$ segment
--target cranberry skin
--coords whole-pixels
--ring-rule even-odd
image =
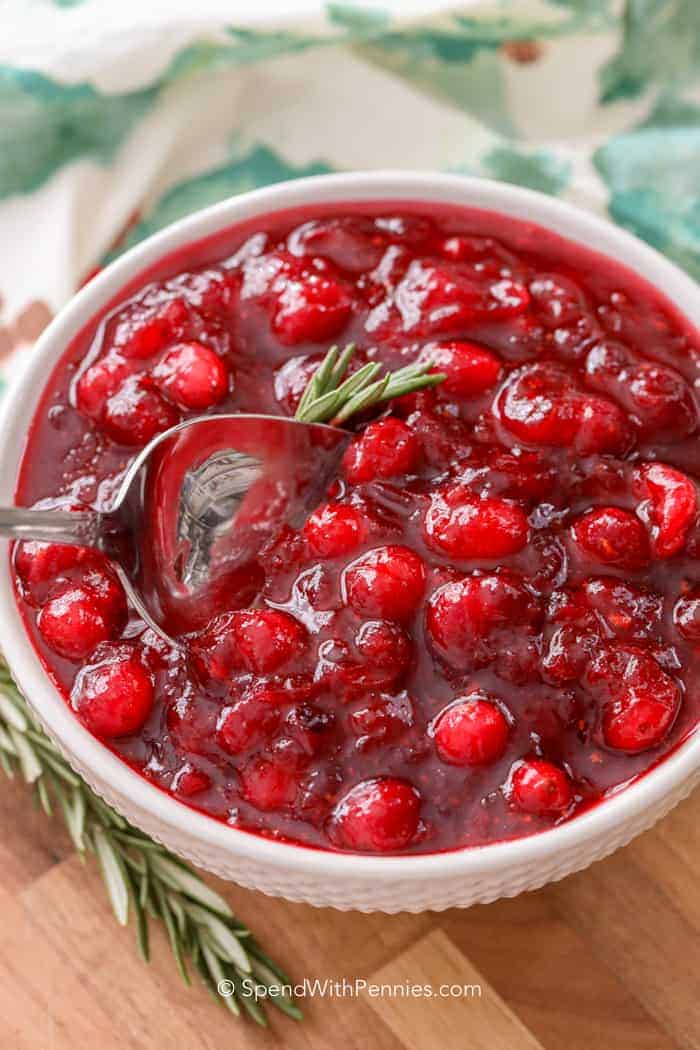
[[[501,363],[495,355],[477,344],[464,342],[449,342],[427,347],[422,352],[421,357],[432,362],[435,371],[443,373],[446,377],[439,387],[439,391],[460,399],[466,399],[479,396],[493,387],[497,381],[501,370]]]
[[[520,809],[527,813],[539,816],[554,816],[562,814],[572,805],[573,793],[571,782],[563,770],[551,763],[540,759],[523,760],[515,769],[510,779],[510,791],[512,799]]]
[[[189,798],[209,790],[212,784],[211,779],[206,772],[186,762],[176,773],[171,784],[171,790],[184,798]]]
[[[265,811],[281,810],[289,807],[294,803],[299,785],[295,772],[285,767],[284,763],[274,761],[259,755],[249,760],[240,772],[242,796],[258,810]]]
[[[680,634],[687,640],[694,643],[700,642],[700,589],[695,588],[685,595],[679,598],[673,610],[673,620]]]
[[[342,575],[343,591],[348,603],[358,615],[384,618],[401,622],[410,618],[416,610],[422,599],[426,583],[425,569],[421,558],[409,548],[397,545],[391,545],[372,549],[352,563]]]
[[[328,503],[315,510],[306,522],[303,532],[313,553],[323,558],[334,558],[349,554],[366,540],[369,530],[368,522],[362,511],[352,505],[339,503]]]
[[[300,655],[306,644],[306,631],[293,617],[281,611],[266,609],[253,609],[224,614],[213,619],[201,633],[192,640],[191,649],[197,668],[207,677],[225,681],[236,671],[245,670],[260,674],[268,674],[276,672]]]
[[[231,706],[223,709],[217,725],[217,740],[221,748],[229,754],[237,755],[254,747],[259,746],[269,738],[278,726],[280,718],[279,710],[276,705],[267,701],[265,696],[255,695],[243,698]]]
[[[169,300],[156,314],[141,320],[135,324],[131,321],[126,338],[118,338],[120,352],[128,359],[146,360],[160,353],[170,344],[176,341],[188,323],[189,315],[188,307],[183,299],[177,298]]]
[[[628,511],[615,507],[606,507],[592,510],[581,517],[572,527],[572,535],[577,544],[585,553],[599,562],[631,571],[638,571],[646,566],[650,559],[649,543],[646,531],[637,517]]]
[[[322,342],[338,335],[349,319],[352,308],[351,298],[339,282],[320,273],[313,272],[298,278],[292,277],[286,280],[278,299],[272,322],[273,331],[281,344],[292,347],[305,342],[315,343]]]
[[[154,700],[154,688],[151,676],[135,655],[131,654],[116,659],[108,657],[99,663],[85,668],[79,673],[72,695],[72,703],[81,719],[94,734],[102,738],[111,739],[132,735],[140,730],[150,716]]]
[[[410,663],[412,654],[411,642],[403,629],[397,624],[385,621],[376,620],[363,623],[355,636],[355,647],[358,653],[365,662],[367,673],[378,683],[388,683],[399,678],[407,669]]]
[[[463,669],[473,666],[483,642],[496,630],[531,624],[538,617],[538,607],[519,577],[513,573],[501,573],[470,576],[444,585],[430,597],[426,614],[426,629],[428,638],[434,650],[452,667]]]
[[[415,435],[405,423],[393,417],[389,417],[370,424],[349,446],[344,455],[342,464],[345,475],[350,484],[357,485],[379,479],[386,479],[410,473],[414,470],[418,460],[420,448],[418,440]]]
[[[437,752],[443,761],[456,766],[477,766],[489,764],[502,756],[505,752],[508,736],[508,724],[501,710],[481,692],[476,692],[449,706],[439,717],[434,727],[434,736]]]
[[[679,700],[670,704],[641,690],[632,688],[622,691],[614,701],[606,707],[603,716],[602,727],[605,743],[611,749],[631,754],[643,752],[660,744],[672,726],[678,713]]]
[[[589,579],[584,583],[583,588],[589,606],[605,624],[607,630],[622,640],[643,640],[657,637],[660,631],[663,608],[663,599],[658,595],[646,592],[618,579],[605,577]]]
[[[48,601],[40,611],[37,620],[37,626],[42,637],[48,646],[58,654],[72,660],[81,660],[88,656],[99,643],[110,638],[112,632],[107,617],[100,609],[98,600],[88,588],[76,586],[65,590]]]
[[[424,519],[423,530],[425,542],[432,550],[457,560],[464,560],[480,558],[494,559],[518,553],[528,543],[529,525],[525,513],[517,505],[500,499],[476,496],[465,486],[455,486],[434,493]]]
[[[603,702],[602,725],[603,740],[608,747],[628,753],[637,753],[658,745],[671,728],[680,709],[681,695],[678,685],[661,667],[651,654],[638,646],[610,644],[599,648],[587,671],[585,681],[588,688]]]
[[[32,604],[41,604],[47,597],[46,590],[66,573],[78,568],[83,562],[94,557],[94,552],[86,548],[70,545],[55,544],[37,541],[25,541],[18,544],[15,549],[14,562],[16,571],[21,583],[23,597]]]
[[[87,368],[80,377],[76,385],[75,394],[77,407],[83,414],[96,421],[102,418],[106,402],[119,388],[131,372],[130,366],[121,356],[114,354],[109,354]]]
[[[154,390],[150,389],[139,377],[129,377],[107,402],[101,424],[102,428],[111,439],[120,444],[127,446],[143,446],[158,434],[177,424],[180,419],[179,413]]]
[[[628,449],[630,441],[629,428],[621,409],[611,401],[582,392],[576,386],[569,372],[562,366],[549,362],[526,365],[510,375],[494,404],[495,412],[503,427],[519,441],[534,445],[561,447],[573,446],[580,455],[599,453],[622,453]]]
[[[311,379],[317,370],[322,360],[321,356],[309,356],[305,355],[289,359],[275,371],[273,383],[275,399],[291,417],[295,414],[304,393]]]
[[[337,805],[331,819],[331,835],[342,848],[365,852],[386,852],[404,849],[409,846],[417,831],[420,816],[421,798],[418,790],[406,781],[387,777],[364,781],[351,789]]]
[[[644,429],[658,440],[663,438],[680,440],[692,434],[697,429],[697,412],[687,385],[681,376],[672,369],[654,362],[646,362],[639,365],[629,384],[629,407],[641,422]]]
[[[689,529],[696,520],[698,509],[698,498],[695,484],[683,473],[663,463],[648,463],[640,467],[635,476],[635,489],[637,494],[645,496],[648,502],[639,508],[641,515],[648,519],[651,529],[651,546],[653,554],[659,558],[668,558],[678,553],[683,549]]]
[[[152,374],[156,385],[167,398],[183,410],[203,410],[213,406],[223,399],[228,390],[228,375],[224,363],[214,351],[198,342],[190,342],[175,346],[154,369]]]

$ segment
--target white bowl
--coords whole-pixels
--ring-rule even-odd
[[[105,800],[136,825],[180,855],[225,878],[268,893],[321,906],[392,912],[467,906],[532,889],[577,870],[610,853],[653,824],[688,793],[700,777],[700,733],[696,732],[653,770],[591,810],[562,825],[526,838],[440,854],[387,857],[341,854],[272,841],[227,826],[189,808],[145,781],[85,730],[50,680],[27,634],[15,600],[7,551],[0,558],[0,644],[18,685],[69,762]],[[481,179],[423,173],[377,172],[307,178],[248,193],[209,208],[175,224],[127,252],[78,293],[42,335],[21,378],[5,396],[0,428],[0,505],[14,502],[15,482],[29,424],[48,376],[73,337],[127,282],[171,250],[254,216],[309,203],[385,200],[437,201],[492,210],[529,220],[624,263],[660,289],[694,324],[700,324],[700,298],[696,284],[667,260],[629,234],[589,214],[537,193]]]

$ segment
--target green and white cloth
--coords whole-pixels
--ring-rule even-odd
[[[401,167],[478,173],[539,189],[609,215],[672,257],[695,276],[700,275],[700,0],[490,0],[452,5],[429,0],[391,0],[324,3],[308,0],[0,0],[0,368],[5,374],[18,367],[41,327],[93,270],[125,247],[189,212],[247,189],[300,175],[337,170]]]

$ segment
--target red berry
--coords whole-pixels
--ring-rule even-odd
[[[143,317],[143,310],[140,319],[131,318],[124,325],[117,338],[120,352],[128,359],[148,359],[160,353],[170,344],[174,343],[182,334],[189,319],[189,311],[184,299],[173,299],[160,308],[158,313]]]
[[[88,588],[76,586],[67,589],[49,600],[40,611],[37,620],[37,627],[47,645],[60,655],[73,660],[80,660],[89,655],[99,643],[108,639],[112,635],[111,626],[105,613],[100,610],[98,598]]]
[[[99,421],[102,417],[106,402],[120,387],[131,371],[129,364],[117,354],[109,354],[86,369],[80,377],[76,385],[76,403],[79,410],[93,420]]]
[[[464,342],[450,342],[426,347],[420,357],[432,362],[435,371],[446,375],[438,390],[458,398],[471,398],[479,396],[494,386],[499,376],[501,364],[496,356],[484,348],[476,344]]]
[[[355,647],[358,653],[365,662],[365,669],[370,678],[374,679],[375,684],[386,684],[397,679],[406,671],[411,659],[411,644],[404,630],[395,623],[374,620],[362,623],[355,637]]]
[[[154,700],[154,690],[152,678],[134,653],[116,657],[110,653],[98,662],[85,668],[79,673],[72,695],[72,704],[89,729],[98,736],[109,739],[132,735],[142,728],[150,715]]]
[[[584,583],[583,588],[589,606],[597,615],[610,633],[623,640],[646,639],[656,637],[660,631],[663,606],[663,599],[658,595],[644,591],[630,584],[615,578],[591,578]]]
[[[324,558],[334,558],[348,554],[365,541],[369,531],[368,522],[362,511],[352,505],[339,503],[329,503],[318,508],[311,514],[304,527],[304,533],[314,554]]]
[[[221,748],[229,754],[236,755],[264,743],[272,734],[279,724],[280,716],[278,706],[268,701],[264,695],[253,694],[238,701],[231,706],[223,709],[217,725],[217,739]]]
[[[356,485],[379,479],[386,479],[410,473],[415,469],[419,455],[419,444],[417,438],[405,423],[393,417],[389,417],[370,424],[349,446],[343,458],[343,467],[345,475],[350,484]]]
[[[571,782],[563,770],[549,762],[539,759],[523,760],[517,765],[510,778],[510,792],[514,801],[520,809],[528,813],[540,816],[548,815],[552,816],[562,814],[570,807],[573,800],[573,792]]]
[[[354,561],[343,573],[343,588],[348,604],[360,615],[403,621],[411,617],[421,601],[425,587],[425,570],[422,560],[414,551],[402,546],[392,545],[373,549]]]
[[[483,558],[494,559],[517,553],[528,543],[529,527],[526,515],[516,504],[496,498],[478,497],[465,486],[457,485],[450,488],[439,489],[432,496],[423,524],[425,542],[432,549],[453,559],[464,560]]]
[[[671,703],[637,688],[622,689],[614,701],[607,705],[604,711],[602,725],[604,739],[608,747],[631,754],[642,752],[658,745],[667,734],[674,722],[678,712],[679,700],[677,695]]]
[[[648,564],[650,556],[649,545],[646,530],[637,517],[630,512],[617,507],[605,507],[593,510],[582,516],[572,527],[572,535],[581,549],[599,562],[635,572]]]
[[[290,346],[308,342],[315,343],[323,342],[338,335],[350,317],[353,302],[344,287],[334,279],[317,272],[310,272],[298,277],[291,277],[286,280],[278,297],[272,323],[273,329],[280,343]]]
[[[364,781],[352,788],[337,805],[331,819],[331,833],[342,848],[367,852],[384,852],[404,849],[409,846],[418,829],[421,801],[420,793],[407,781],[387,777]]]
[[[696,486],[685,474],[663,463],[647,463],[640,467],[635,477],[635,488],[638,494],[646,497],[647,502],[638,509],[651,526],[651,545],[653,554],[659,558],[671,557],[683,549],[688,531],[697,518],[698,500]]]
[[[176,773],[171,783],[171,790],[184,798],[189,798],[209,790],[212,784],[211,779],[207,773],[189,763],[185,763]]]
[[[681,699],[680,689],[649,652],[637,646],[609,644],[599,647],[587,670],[585,684],[603,703],[602,726],[603,738],[609,747],[631,753],[643,751],[659,744],[671,727],[679,711]]]
[[[228,388],[228,373],[222,360],[214,351],[198,342],[190,342],[175,346],[154,369],[152,374],[156,385],[167,398],[184,410],[204,410],[218,403],[226,395]]]
[[[695,643],[700,642],[700,589],[694,588],[678,600],[673,611],[674,623],[683,637],[688,640]]]
[[[299,786],[296,773],[282,764],[258,755],[248,761],[240,773],[242,794],[244,798],[256,808],[263,811],[278,810],[291,806],[295,799]]]
[[[429,600],[426,615],[426,631],[433,648],[447,663],[456,668],[467,668],[482,663],[484,656],[495,656],[490,643],[494,632],[529,625],[538,617],[538,607],[516,573],[505,573],[476,575],[445,584],[434,593]]]
[[[106,562],[99,564],[100,556],[97,557],[97,564],[88,567],[83,573],[80,581],[82,586],[92,594],[96,602],[98,608],[105,618],[112,635],[118,633],[123,627],[127,617],[127,606],[125,593],[121,584],[113,571]]]
[[[578,389],[567,369],[550,361],[527,365],[512,373],[497,399],[495,405],[496,414],[505,429],[520,441],[536,445],[560,447],[572,446],[582,455],[607,452],[612,453],[625,451],[629,444],[629,430],[622,411],[613,402],[586,394]]]
[[[224,681],[235,671],[245,670],[263,674],[273,673],[288,664],[303,651],[306,641],[306,631],[293,617],[281,611],[266,609],[252,609],[223,614],[213,619],[201,633],[194,638],[191,644],[192,652],[199,669],[207,676]]]
[[[25,541],[18,544],[15,549],[15,568],[22,586],[23,597],[33,604],[40,604],[47,599],[47,590],[66,573],[76,568],[85,560],[95,555],[93,551],[82,547],[34,541]]]
[[[477,766],[491,763],[502,756],[505,750],[508,736],[508,722],[499,707],[480,691],[475,692],[451,705],[438,717],[434,730],[436,748],[441,759],[450,764],[460,766]]]
[[[102,427],[111,439],[120,444],[128,446],[143,446],[158,434],[177,424],[180,418],[176,409],[165,401],[156,391],[149,388],[137,377],[129,377],[107,402],[102,423]]]

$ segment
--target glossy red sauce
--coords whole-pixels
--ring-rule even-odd
[[[18,503],[108,507],[130,458],[157,432],[193,414],[243,410],[291,415],[314,368],[331,343],[358,343],[358,363],[374,357],[394,369],[428,353],[448,378],[440,388],[401,399],[373,419],[361,419],[339,475],[303,529],[271,539],[239,585],[222,595],[218,615],[176,649],[165,646],[130,612],[109,565],[90,552],[27,543],[16,552],[18,587],[25,621],[48,672],[87,726],[147,779],[197,808],[237,827],[322,848],[430,852],[522,836],[567,819],[655,764],[696,726],[699,714],[700,571],[697,334],[656,290],[621,266],[534,226],[489,213],[440,206],[384,203],[310,208],[266,216],[180,250],[144,273],[75,339],[50,378],[30,430],[17,490]]]

